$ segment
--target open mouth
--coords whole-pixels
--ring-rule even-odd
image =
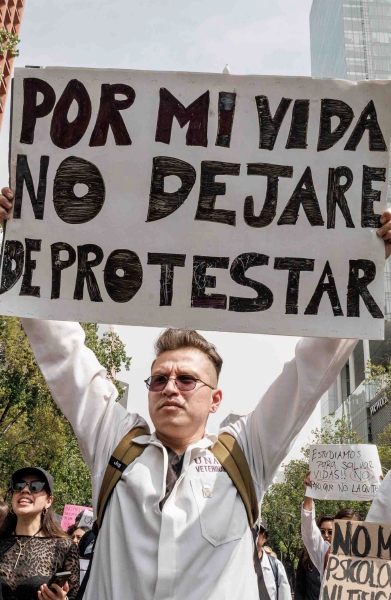
[[[20,498],[22,499],[18,500],[18,504],[21,505],[28,505],[32,504],[32,501],[30,499],[26,498]]]

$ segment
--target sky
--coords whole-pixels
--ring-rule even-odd
[[[211,72],[221,72],[227,62],[232,74],[287,75],[310,75],[309,16],[312,0],[186,0],[73,0],[26,0],[20,36],[20,54],[15,66],[56,66]],[[292,358],[298,338],[211,332],[203,334],[216,345],[225,362],[221,379],[223,402],[217,414],[210,419],[209,429],[214,431],[229,412],[248,413],[280,372],[284,363]],[[116,328],[132,359],[131,371],[120,374],[120,378],[130,384],[128,409],[147,415],[147,395],[143,380],[147,378],[153,356],[152,347],[159,329],[121,326]],[[0,137],[0,171],[5,185],[8,179],[7,159],[9,129],[6,116]],[[320,425],[320,411],[318,407],[300,436],[290,456],[297,456],[300,448],[307,440],[312,429]]]

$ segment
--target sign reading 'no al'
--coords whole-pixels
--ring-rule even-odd
[[[391,82],[359,82],[228,75],[50,68],[16,70],[13,98],[11,153],[11,183],[16,193],[12,219],[7,225],[3,251],[0,305],[1,314],[153,326],[169,325],[211,330],[376,338],[383,337],[384,283],[384,248],[375,231],[386,202],[391,121]]]

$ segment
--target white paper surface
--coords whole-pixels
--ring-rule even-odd
[[[94,522],[94,518],[93,511],[87,509],[85,510],[84,510],[83,514],[79,522],[79,527],[87,527],[92,528]]]
[[[364,444],[348,445],[310,445],[310,465],[312,488],[307,487],[306,495],[315,499],[336,500],[374,500],[381,482],[380,477],[382,473],[377,446]]]
[[[8,270],[3,265],[0,310],[2,314],[41,318],[152,326],[175,326],[209,330],[379,339],[383,338],[384,278],[384,247],[373,226],[362,227],[363,194],[366,212],[380,214],[386,206],[391,121],[391,82],[357,82],[213,74],[52,68],[16,70],[13,102],[11,168],[11,184],[14,188],[19,154],[19,214],[8,223],[5,236]],[[322,101],[346,103],[352,120],[342,138],[326,151],[319,148]],[[167,160],[172,165],[184,160],[189,194],[171,214],[166,213],[182,181],[178,176],[162,177]],[[101,96],[117,84],[127,87],[129,103],[134,95],[133,105],[117,110],[113,104],[126,101],[126,94],[112,94],[112,106],[100,111]],[[86,222],[71,222],[80,206],[88,212],[86,198],[92,196],[95,204],[100,193],[102,202],[95,216]],[[269,199],[266,203],[268,177],[256,173],[272,165],[291,169],[291,173],[269,180]],[[355,150],[347,150],[359,123],[368,122],[377,123],[375,132],[364,129]],[[354,178],[350,183],[341,175],[336,181],[341,187],[334,193],[330,170],[342,167]],[[93,164],[95,181],[80,185],[83,160]],[[381,170],[381,181],[370,181],[363,192],[363,168]],[[198,117],[185,109],[209,92],[209,108],[200,108]],[[362,277],[374,309],[369,310],[353,281]],[[167,90],[183,128],[163,103],[161,90]],[[21,172],[27,164],[33,184],[32,202]],[[323,108],[323,126],[334,132],[341,121],[335,116],[328,120]],[[295,211],[294,192],[305,172],[308,176]],[[291,101],[279,128],[276,123],[284,98]],[[258,116],[267,114],[261,95],[268,98],[270,113],[269,123]],[[290,259],[303,259],[299,266],[313,270],[293,271]],[[376,115],[365,119],[361,116],[372,101]],[[160,264],[167,254],[174,255],[175,267]],[[232,173],[212,176],[217,164]],[[307,202],[303,196],[310,194],[310,176],[316,193]],[[76,101],[70,92],[72,80],[77,80]],[[32,208],[37,193],[41,168],[40,201]],[[85,131],[78,141],[75,131],[81,122]],[[154,158],[156,164],[153,193],[150,199]],[[308,100],[308,127],[303,100]],[[154,201],[160,175],[159,201]],[[69,249],[58,252],[60,241]],[[31,79],[40,79],[38,87],[32,86]],[[79,185],[72,187],[69,172]],[[278,132],[272,149],[271,134]],[[118,140],[112,134],[115,121]],[[58,253],[51,258],[52,244]],[[278,182],[278,197],[272,195]],[[113,252],[116,260],[107,261]]]

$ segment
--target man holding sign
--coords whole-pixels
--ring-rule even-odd
[[[217,437],[206,432],[207,416],[218,409],[223,396],[217,382],[223,361],[215,348],[196,332],[181,330],[166,330],[156,342],[156,357],[148,380],[150,416],[156,428],[155,433],[137,438],[144,451],[122,474],[109,502],[98,539],[90,579],[85,596],[86,600],[109,600],[126,597],[132,600],[168,599],[212,600],[248,598],[258,600],[259,591],[253,565],[253,537],[249,528],[245,508],[233,483],[210,451]],[[79,324],[72,323],[23,319],[23,325],[54,398],[72,425],[92,475],[94,509],[107,465],[115,447],[128,431],[147,424],[139,415],[129,413],[116,402],[117,391],[90,350],[84,346],[84,334]],[[355,345],[354,340],[308,339],[299,341],[295,357],[261,399],[254,411],[226,429],[239,443],[249,465],[258,501],[272,481],[276,471],[322,395],[330,386]],[[4,189],[0,201],[2,215],[6,218],[12,196],[11,190]],[[383,235],[390,239],[391,213],[383,213]]]
[[[107,503],[84,600],[255,600],[268,598],[254,571],[254,541],[249,525],[255,515],[233,473],[249,474],[252,499],[259,502],[321,396],[327,391],[356,344],[338,335],[382,334],[382,248],[373,231],[380,223],[373,204],[385,195],[388,160],[390,84],[357,84],[313,80],[135,72],[43,70],[38,78],[27,69],[16,74],[12,155],[12,181],[16,184],[14,212],[7,231],[3,261],[1,311],[22,316],[82,320],[131,324],[191,326],[163,331],[155,344],[156,356],[147,380],[149,411],[156,432],[149,434],[143,417],[129,413],[116,402],[117,391],[91,351],[85,347],[83,331],[77,322],[23,320],[23,325],[55,401],[71,423],[92,476],[94,513],[99,515],[98,498],[108,465],[120,478]],[[245,460],[215,458],[221,440],[205,430],[209,414],[216,412],[223,398],[218,381],[223,359],[195,328],[292,334],[299,331],[331,337],[300,340],[294,356],[251,413],[224,429]],[[120,441],[138,427],[144,431],[134,439],[138,454],[128,464],[114,452]],[[264,182],[266,198],[260,214],[249,191],[259,181]],[[378,236],[391,241],[391,213],[384,212]],[[4,218],[14,194],[7,188],[0,197]],[[81,198],[75,187],[81,182],[89,189]],[[173,192],[168,181],[173,175],[180,182]],[[68,110],[76,105],[77,117],[69,121]],[[48,188],[53,190],[52,202],[45,202]],[[219,285],[226,293],[206,293]],[[256,281],[246,272],[258,268]],[[217,197],[223,203],[231,208],[216,208]],[[335,130],[331,127],[334,116],[341,121]],[[300,275],[309,284],[299,290]],[[256,385],[260,372],[246,383]],[[328,308],[319,310],[323,296]],[[229,178],[229,186],[215,178]],[[32,285],[33,275],[42,285]],[[186,136],[179,130],[188,124]],[[36,262],[30,255],[41,252]]]

